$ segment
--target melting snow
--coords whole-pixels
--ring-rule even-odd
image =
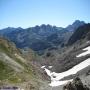
[[[40,67],[43,68],[45,68],[45,66]]]
[[[56,73],[51,71],[44,66],[40,67],[43,68],[46,72],[49,77],[50,75],[51,81],[51,83],[49,85],[53,87],[65,84],[69,81],[72,81],[72,78],[71,80],[61,81],[60,80],[65,77],[71,75],[75,74],[79,71],[85,68],[90,65],[90,58],[86,59],[86,60],[82,62],[70,69],[64,72],[60,73]],[[85,55],[90,54],[90,46],[89,46],[86,48],[82,50],[87,50],[87,51],[81,54],[80,54],[77,56],[75,57],[80,57]]]
[[[76,56],[76,57],[80,57],[84,56],[88,54],[90,54],[90,46],[87,47],[82,50],[86,50],[86,52],[84,52]]]
[[[60,73],[51,72],[51,71],[44,67],[44,69],[46,72],[49,77],[50,75],[51,80],[51,84],[48,85],[52,86],[55,86],[62,85],[68,82],[68,81],[72,81],[71,80],[61,81],[60,80],[65,77],[71,75],[75,74],[79,71],[85,68],[90,65],[90,58],[86,60],[77,65],[70,69],[64,72]]]
[[[51,66],[47,66],[51,69],[53,67]]]

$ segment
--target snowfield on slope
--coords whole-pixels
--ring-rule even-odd
[[[87,47],[82,50],[86,51],[82,53],[76,56],[76,57],[80,57],[84,56],[88,54],[90,54],[90,46]]]
[[[90,64],[90,58],[89,58],[84,61],[78,64],[72,68],[64,72],[60,73],[56,73],[51,71],[44,66],[41,67],[44,69],[48,76],[50,76],[51,79],[51,83],[49,85],[53,87],[65,84],[69,81],[73,81],[71,80],[69,80],[61,81],[61,79],[67,76],[75,74],[79,71],[89,66]],[[89,46],[86,48],[82,50],[87,50],[87,51],[76,56],[77,57],[86,56],[84,55],[90,54],[90,46]]]

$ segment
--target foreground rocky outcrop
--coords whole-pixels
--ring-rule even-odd
[[[71,82],[68,82],[63,88],[63,90],[90,90],[85,84],[84,86],[80,78],[78,77],[76,78]]]

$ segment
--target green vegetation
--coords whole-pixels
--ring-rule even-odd
[[[28,60],[27,58],[25,64],[21,59],[14,55],[16,54],[21,56],[22,58],[22,55],[16,47],[17,46],[15,46],[6,40],[5,40],[1,38],[0,41],[0,56],[2,56],[2,53],[6,54],[6,55],[19,64],[23,67],[24,67],[24,70],[22,70],[19,72],[18,72],[13,69],[13,65],[11,68],[11,65],[4,62],[3,59],[5,57],[1,58],[0,59],[0,82],[1,80],[0,84],[2,84],[3,82],[3,84],[7,83],[11,84],[15,84],[19,83],[19,84],[30,80],[30,81],[34,83],[35,82],[36,84],[38,75],[36,73],[33,67],[30,63],[36,56],[32,50],[30,50],[29,54],[26,56],[30,59]],[[37,75],[37,77],[35,76]]]
[[[8,53],[8,49],[1,43],[0,44],[0,51],[2,51],[6,53]]]
[[[13,73],[13,70],[2,61],[0,59],[0,80],[3,80],[8,78],[8,75],[9,77],[12,71]]]

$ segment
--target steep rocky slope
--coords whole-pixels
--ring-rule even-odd
[[[77,41],[79,40],[83,40],[85,38],[89,40],[90,40],[90,24],[86,24],[84,25],[79,27],[70,38],[68,42],[68,45],[72,45],[73,44]]]
[[[70,31],[74,31],[79,27],[85,24],[85,22],[83,21],[76,20],[73,24],[66,27],[66,29]]]
[[[55,69],[59,72],[70,68],[71,67],[75,64],[76,64],[84,60],[84,58],[88,58],[88,56],[82,58],[78,60],[76,57],[76,55],[77,55],[82,52],[83,52],[82,49],[90,45],[89,39],[90,40],[89,38],[90,34],[89,36],[90,30],[90,24],[85,24],[87,25],[84,25],[80,27],[75,31],[75,32],[70,38],[68,42],[69,43],[71,39],[75,40],[74,44],[70,45],[67,45],[62,48],[63,49],[59,48],[61,49],[58,48],[58,50],[47,50],[45,54],[43,56],[44,60],[45,59],[42,63],[49,66],[51,65],[52,66],[53,65],[54,67],[55,65],[54,70],[56,66],[57,69]],[[79,38],[78,37],[76,41],[73,37],[75,34],[77,38],[77,35],[80,37],[84,37],[83,38]],[[80,35],[79,36],[80,33],[78,32],[82,32],[84,34]],[[64,64],[65,67],[63,67]],[[80,30],[78,29],[80,28]],[[84,27],[86,28],[83,28]],[[76,33],[77,32],[79,33]],[[59,67],[61,68],[58,68]]]
[[[45,55],[43,55],[44,61],[43,59],[42,65],[46,67],[44,68],[48,68],[46,70],[46,73],[50,73],[46,75],[52,75],[51,78],[54,75],[53,79],[54,78],[55,79],[58,74],[59,73],[65,72],[66,71],[72,68],[82,62],[86,60],[90,60],[90,51],[87,50],[88,47],[90,47],[90,37],[89,39],[90,33],[90,24],[85,24],[87,25],[84,25],[78,28],[77,29],[73,35],[71,37],[68,42],[69,43],[71,39],[75,40],[76,41],[72,44],[73,45],[69,44],[61,49],[57,50],[52,50],[47,51]],[[90,88],[90,64],[88,61],[89,66],[81,70],[75,74],[69,75],[68,76],[63,78],[62,80],[69,80],[74,78],[78,76],[79,76],[83,84],[88,86]],[[54,90],[62,90],[62,86],[57,86],[59,87],[53,87]],[[76,40],[72,37],[76,35],[77,37],[77,35],[81,38],[77,38]],[[48,67],[51,66],[52,66],[52,68]],[[50,72],[48,71],[49,69],[50,71]],[[86,53],[85,55],[83,54]],[[57,73],[57,74],[53,74],[56,73]],[[82,67],[84,67],[83,65]],[[68,90],[70,90],[69,88]]]
[[[11,87],[15,86],[13,87],[18,87],[22,88],[26,90],[39,90],[40,86],[39,88],[39,84],[40,84],[44,83],[42,81],[42,75],[39,73],[41,73],[39,69],[38,70],[38,66],[36,70],[36,65],[35,68],[33,64],[36,59],[33,51],[29,50],[28,57],[26,57],[26,53],[23,51],[22,53],[19,48],[18,50],[15,45],[16,44],[14,44],[7,40],[3,38],[0,38],[0,88],[3,87],[9,86]],[[31,62],[33,61],[33,63]]]

